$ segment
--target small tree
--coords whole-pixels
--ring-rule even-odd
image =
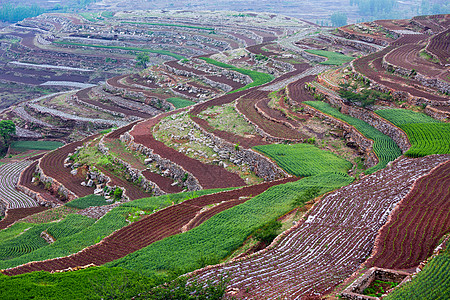
[[[119,200],[122,198],[123,193],[122,188],[121,190],[118,186],[114,191],[114,199]]]
[[[150,61],[148,54],[141,52],[136,56],[137,64],[139,66],[141,66],[145,68],[147,63]]]

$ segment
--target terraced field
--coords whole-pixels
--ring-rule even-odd
[[[5,164],[0,166],[0,201],[7,204],[10,209],[24,208],[31,207],[35,207],[39,204],[33,199],[23,193],[19,191],[15,188],[19,179],[21,172],[29,166],[33,162],[29,161],[18,162]]]

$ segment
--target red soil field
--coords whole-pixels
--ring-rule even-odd
[[[407,269],[415,267],[431,255],[434,249],[438,244],[441,237],[450,231],[450,161],[448,161],[417,181],[413,190],[401,201],[391,217],[389,222],[381,229],[377,239],[373,257],[365,264],[369,267],[374,266],[391,269]]]
[[[145,217],[117,231],[105,238],[99,243],[89,247],[77,253],[70,256],[38,262],[33,262],[3,271],[3,274],[11,276],[40,270],[49,271],[60,270],[77,266],[83,266],[92,263],[96,265],[100,265],[122,257],[128,254],[138,250],[154,242],[169,236],[180,233],[183,226],[189,222],[204,206],[242,197],[255,196],[261,193],[270,187],[276,185],[297,180],[299,178],[291,177],[285,179],[256,185],[210,195],[203,196],[193,199],[187,200],[182,203],[168,207]]]
[[[201,186],[206,189],[213,188],[219,188],[243,186],[245,185],[244,180],[234,173],[232,173],[217,165],[211,165],[205,164],[197,160],[191,158],[167,146],[153,137],[151,129],[155,125],[164,117],[169,114],[162,114],[155,118],[137,124],[130,133],[133,136],[136,143],[141,144],[153,150],[154,153],[159,155],[163,158],[167,159],[182,167],[196,178],[197,178]]]
[[[142,174],[146,179],[153,182],[163,191],[167,193],[177,193],[182,192],[182,188],[177,185],[172,185],[174,181],[170,178],[162,176],[156,173],[152,172],[148,170],[143,170]]]
[[[65,145],[62,147],[45,155],[45,156],[40,159],[39,165],[46,175],[52,178],[57,180],[67,188],[77,195],[79,197],[83,197],[88,195],[93,194],[94,188],[80,185],[85,179],[78,176],[74,176],[70,174],[71,168],[64,168],[64,161],[70,153],[73,153],[77,147],[82,146],[84,142],[86,142],[96,137],[98,135],[94,135],[87,138],[81,141],[76,142]]]
[[[450,63],[450,59],[449,55],[450,51],[450,29],[447,29],[447,30],[439,34],[434,36],[430,41],[428,47],[427,45],[427,50],[434,54],[439,60],[441,64],[446,65]]]
[[[35,207],[25,208],[11,209],[7,210],[6,216],[1,220],[0,221],[0,230],[4,229],[21,219],[29,216],[43,211],[49,209],[49,207],[39,206]]]

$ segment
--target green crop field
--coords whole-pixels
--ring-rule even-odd
[[[199,26],[186,25],[178,24],[157,23],[136,22],[131,22],[125,21],[127,22],[122,22],[120,23],[130,24],[147,25],[158,26],[177,27],[183,28],[198,29],[212,31],[214,31],[214,28],[203,27]]]
[[[258,146],[252,148],[273,159],[280,167],[290,174],[301,177],[311,176],[326,172],[340,172],[345,173],[352,168],[352,164],[349,162],[338,157],[334,154],[328,151],[321,150],[314,146],[309,144],[295,144],[291,145],[279,144],[272,144],[268,145]]]
[[[11,148],[19,150],[53,150],[58,148],[64,145],[63,143],[55,141],[15,141],[11,143]]]
[[[211,59],[212,58],[201,57],[200,59],[204,60],[205,61],[210,64],[216,65],[216,66],[232,70],[248,76],[253,80],[253,82],[241,88],[234,90],[228,93],[232,93],[248,89],[252,87],[261,85],[269,82],[273,80],[273,76],[268,74],[250,70],[236,67],[231,65],[227,64]]]
[[[195,104],[195,102],[186,99],[175,97],[171,98],[166,99],[166,101],[174,105],[176,109],[181,108],[183,108]]]
[[[450,249],[447,245],[447,249],[442,253],[431,260],[410,282],[408,282],[396,289],[384,299],[391,300],[409,299],[413,300],[444,299],[450,299]]]
[[[81,209],[84,209],[93,206],[102,206],[112,204],[112,202],[107,202],[105,198],[103,196],[93,195],[89,195],[81,198],[78,198],[72,201],[65,204],[65,206],[70,207]]]
[[[336,65],[338,66],[351,61],[355,59],[354,57],[347,56],[340,53],[322,50],[305,50],[305,52],[316,55],[324,57],[328,58],[327,59],[326,61],[320,63],[320,64],[325,65]]]
[[[376,111],[377,114],[386,119],[401,129],[406,133],[411,144],[411,148],[405,152],[405,155],[411,157],[421,157],[433,154],[450,154],[450,123],[442,123],[424,114],[410,111],[403,109],[389,109],[387,110],[380,110]]]
[[[387,163],[394,160],[402,154],[400,149],[394,141],[389,136],[385,135],[367,123],[361,120],[342,113],[335,108],[332,107],[327,103],[320,101],[307,101],[303,103],[315,108],[320,111],[343,121],[354,127],[362,134],[366,137],[374,141],[373,150],[379,159],[379,163],[368,169],[363,173],[370,174],[385,167]]]
[[[182,234],[175,235],[154,243],[125,257],[105,265],[112,267],[116,266],[140,272],[145,275],[151,275],[157,272],[175,270],[186,272],[202,267],[205,263],[212,264],[220,261],[241,245],[252,232],[259,227],[277,218],[291,210],[293,202],[299,193],[311,187],[319,187],[321,194],[351,183],[354,179],[345,174],[329,173],[304,178],[298,181],[272,187],[263,193],[241,204],[220,213],[214,216],[199,226]]]
[[[115,231],[129,224],[126,220],[129,214],[141,210],[149,213],[177,203],[203,195],[222,191],[225,189],[212,189],[197,191],[180,193],[140,199],[125,203],[113,209],[104,216],[94,223],[77,232],[73,232],[70,236],[62,237],[65,233],[57,233],[62,235],[60,239],[49,245],[38,235],[50,226],[48,224],[38,225],[34,226],[23,234],[13,239],[9,240],[11,247],[19,245],[29,250],[21,250],[20,255],[10,256],[8,260],[0,261],[0,269],[14,267],[32,261],[39,261],[52,258],[66,256],[79,251],[91,245],[98,243],[105,237]],[[65,231],[56,223],[49,224],[56,224],[54,229],[49,229],[55,232]],[[78,220],[78,216],[69,215],[62,223],[66,220]],[[30,241],[26,240],[30,235]],[[14,239],[15,243],[11,244]],[[6,255],[13,250],[9,251]]]
[[[17,226],[12,231],[8,231],[11,238],[0,241],[0,264],[14,258],[20,257],[49,245],[40,235],[43,231],[46,231],[57,240],[73,235],[92,225],[95,221],[94,219],[84,216],[74,214],[68,216],[62,221],[55,223],[46,223],[37,225],[24,223],[23,225]],[[28,227],[29,229],[25,231],[24,227]]]
[[[114,49],[145,52],[151,53],[155,53],[172,57],[179,60],[185,58],[184,56],[177,54],[164,50],[147,49],[143,48],[134,47],[112,46],[102,45],[88,44],[76,43],[64,41],[54,41],[55,44],[68,45],[87,47],[97,48]]]

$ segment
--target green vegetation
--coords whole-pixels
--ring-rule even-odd
[[[340,53],[322,50],[304,50],[309,53],[320,56],[326,57],[328,60],[320,63],[320,64],[325,65],[334,65],[339,66],[345,63],[352,61],[354,57],[347,56]]]
[[[182,234],[175,235],[154,243],[125,257],[107,264],[109,267],[119,266],[124,268],[141,272],[145,275],[159,273],[176,269],[181,273],[200,268],[207,264],[218,263],[241,245],[255,230],[286,213],[292,209],[292,202],[297,194],[311,187],[319,187],[321,194],[351,183],[354,179],[345,174],[327,173],[302,179],[298,181],[272,187],[263,193],[244,203],[222,212],[214,216],[199,226]]]
[[[178,60],[183,59],[184,59],[184,56],[177,54],[172,53],[168,51],[164,50],[147,49],[135,47],[112,46],[102,45],[88,44],[76,43],[64,41],[55,41],[52,43],[64,45],[69,45],[85,47],[99,48],[114,49],[126,50],[133,51],[140,51],[150,53],[155,53],[172,57]]]
[[[62,142],[52,141],[14,141],[16,142],[12,142],[11,147],[12,148],[25,151],[28,150],[53,150],[58,148],[64,145]]]
[[[113,209],[94,223],[80,231],[69,236],[60,238],[50,245],[46,243],[43,239],[39,237],[40,233],[48,228],[50,224],[68,224],[63,221],[71,222],[81,216],[68,215],[65,220],[58,223],[51,223],[34,226],[23,234],[14,239],[18,242],[13,245],[24,245],[20,247],[31,247],[28,245],[35,245],[28,250],[21,250],[19,258],[17,254],[14,257],[6,261],[0,261],[0,269],[12,267],[32,261],[39,261],[52,258],[66,256],[79,251],[89,246],[100,242],[104,237],[121,228],[128,225],[127,217],[138,209],[145,212],[151,213],[155,211],[171,205],[174,203],[179,203],[185,200],[194,198],[203,195],[222,191],[225,189],[213,189],[191,192],[187,192],[140,199],[122,204],[122,205]],[[40,240],[35,242],[36,235]],[[24,240],[30,236],[30,241]]]
[[[145,68],[146,68],[147,63],[150,61],[149,55],[143,52],[141,52],[136,55],[137,65],[142,67]]]
[[[400,149],[394,141],[389,137],[385,135],[367,123],[361,120],[342,113],[335,108],[332,107],[327,103],[320,101],[307,101],[303,103],[313,107],[324,113],[334,117],[343,121],[354,127],[362,134],[366,137],[374,141],[373,149],[379,160],[378,164],[366,170],[364,173],[369,174],[385,167],[387,163],[394,160],[402,154]]]
[[[300,177],[311,176],[327,172],[338,172],[345,173],[352,168],[352,164],[349,162],[340,158],[334,154],[330,152],[322,150],[310,144],[271,144],[267,145],[257,146],[253,148],[274,160],[282,169],[291,174]]]
[[[226,288],[226,280],[221,279],[216,283],[207,282],[206,284],[191,280],[188,285],[186,277],[175,278],[176,274],[171,274],[167,276],[160,276],[149,278],[138,273],[120,268],[93,267],[73,272],[52,273],[41,271],[9,277],[0,273],[0,299],[55,299],[59,300],[86,299],[98,300],[103,299],[144,299],[157,300],[166,299],[189,300],[202,300],[206,299],[215,300],[222,299]]]
[[[371,89],[362,89],[360,90],[352,89],[349,84],[340,84],[339,95],[343,98],[353,102],[359,103],[363,107],[374,104],[376,100],[380,100],[391,101],[393,97],[389,94],[378,91]]]
[[[146,25],[159,26],[178,27],[184,28],[199,29],[203,30],[214,31],[214,28],[203,27],[197,26],[188,25],[176,24],[159,23],[155,23],[137,22],[131,22],[125,21],[127,22],[122,22],[120,23],[131,24]]]
[[[211,59],[212,58],[201,57],[200,59],[204,60],[205,61],[210,64],[215,65],[222,68],[230,69],[230,70],[238,72],[242,74],[247,75],[253,80],[253,82],[241,88],[234,90],[228,93],[232,93],[248,89],[252,87],[261,85],[269,82],[273,80],[273,76],[271,75],[259,72],[246,69],[240,68],[227,64]]]
[[[378,280],[374,280],[370,285],[370,286],[363,291],[363,294],[368,296],[375,297],[381,297],[386,292],[383,286],[387,287],[389,289],[393,288],[398,285],[398,283]]]
[[[182,108],[193,105],[195,102],[185,99],[177,97],[174,97],[166,99],[166,101],[174,105],[176,109]]]
[[[395,290],[384,299],[388,300],[405,299],[416,300],[441,299],[450,299],[450,249],[447,245],[447,249],[430,261],[411,281],[404,284]]]
[[[275,239],[278,234],[279,229],[283,228],[282,227],[282,223],[276,220],[273,220],[269,222],[269,223],[262,226],[254,231],[253,236],[257,241],[263,242],[267,244],[269,244]]]
[[[411,148],[405,152],[405,155],[411,157],[420,157],[433,154],[446,154],[450,153],[450,123],[442,123],[422,113],[418,113],[402,109],[389,109],[387,110],[380,110],[376,111],[377,114],[386,119],[401,129],[406,133],[411,144]]]
[[[36,225],[27,224],[18,226],[7,232],[10,238],[0,242],[0,259],[2,263],[11,259],[19,257],[49,245],[40,235],[44,231],[46,231],[56,240],[68,237],[92,225],[95,220],[88,217],[74,214],[68,216],[62,221],[55,223],[47,223]],[[24,227],[29,227],[26,231],[22,228]],[[18,234],[22,230],[22,234]]]
[[[16,128],[14,122],[10,120],[1,120],[0,123],[0,158],[6,153],[11,141],[12,135],[16,133]]]
[[[65,206],[80,209],[84,209],[93,206],[102,206],[111,204],[111,202],[107,202],[105,198],[105,197],[97,195],[89,195],[84,197],[78,198],[72,201],[65,204]]]

